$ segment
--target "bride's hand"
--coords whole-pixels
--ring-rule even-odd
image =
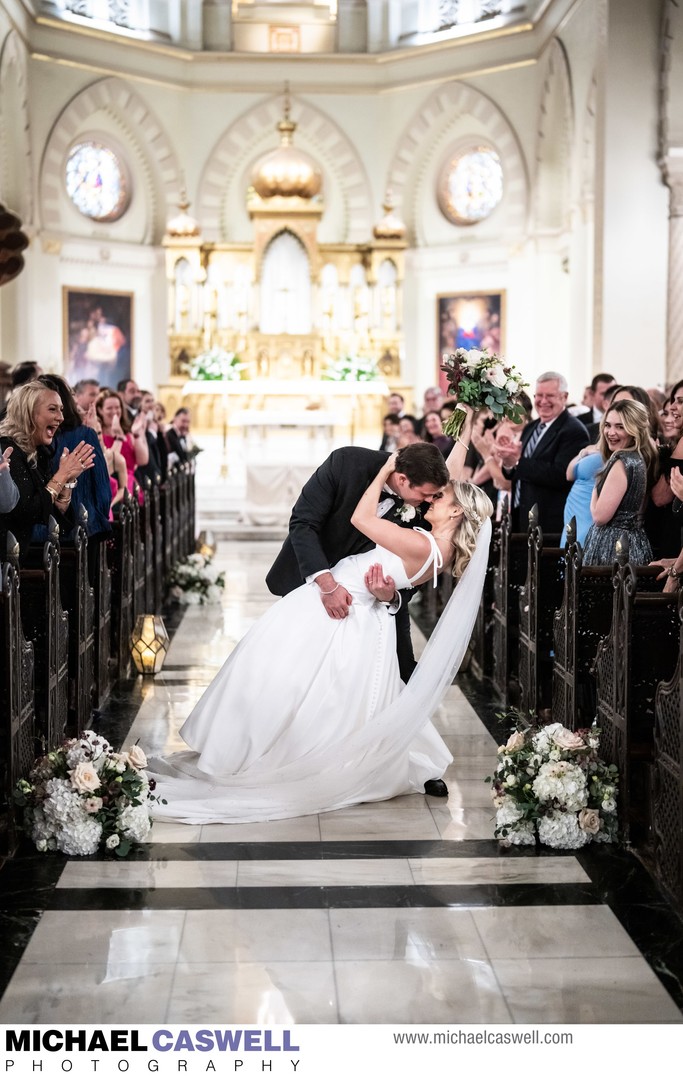
[[[398,452],[393,452],[384,464],[380,473],[387,476],[395,472]]]

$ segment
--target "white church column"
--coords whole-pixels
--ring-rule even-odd
[[[675,382],[683,378],[683,161],[681,161],[679,173],[668,170],[669,198],[669,246],[668,269],[667,311],[667,381]]]
[[[232,49],[232,0],[204,0],[203,7],[203,47],[209,51],[228,51]]]
[[[365,0],[338,0],[337,17],[337,48],[339,52],[366,52],[368,45],[367,5]]]
[[[596,166],[594,363],[624,381],[642,385],[646,370],[649,386],[665,379],[665,363],[667,294],[667,195],[656,160],[658,115],[657,70],[651,59],[657,50],[659,25],[658,5],[644,4],[639,0],[623,0],[618,4],[606,4],[602,10],[605,21],[602,29]]]

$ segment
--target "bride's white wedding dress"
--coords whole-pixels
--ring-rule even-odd
[[[348,617],[340,621],[328,617],[315,586],[303,585],[275,603],[237,645],[181,729],[181,736],[192,750],[150,761],[150,774],[158,781],[155,794],[168,802],[154,804],[153,817],[196,824],[274,819],[328,811],[352,804],[423,791],[424,781],[441,776],[453,757],[429,720],[462,660],[474,624],[486,565],[491,523],[485,522],[474,556],[457,587],[407,686],[399,678],[393,615],[366,590],[363,577],[371,565],[378,562],[401,590],[409,586],[433,565],[435,580],[441,554],[429,533],[430,555],[412,581],[398,556],[381,547],[341,560],[332,570],[334,576],[354,597]]]

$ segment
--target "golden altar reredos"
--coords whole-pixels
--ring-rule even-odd
[[[253,227],[253,243],[204,242],[199,223],[189,215],[187,202],[182,200],[178,216],[169,221],[165,241],[168,294],[168,333],[171,367],[170,383],[160,387],[161,399],[170,415],[182,404],[192,407],[194,429],[220,429],[245,408],[291,411],[334,407],[335,423],[360,432],[380,432],[386,386],[401,391],[402,295],[406,242],[404,225],[394,214],[390,192],[385,200],[384,213],[366,243],[319,242],[318,231],[325,210],[322,173],[313,158],[292,144],[296,125],[290,117],[290,102],[286,94],[283,118],[278,125],[280,145],[254,163],[246,196],[248,213]],[[254,381],[254,392],[231,393],[186,391],[188,361],[212,346],[236,352],[245,364],[247,378]],[[376,392],[331,394],[321,390],[321,374],[335,359],[354,353],[375,359],[382,378]],[[343,210],[353,214],[351,202]]]

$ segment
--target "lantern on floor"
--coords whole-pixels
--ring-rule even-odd
[[[196,552],[209,559],[210,559],[216,554],[217,544],[214,533],[210,530],[202,530],[199,534],[196,540]]]
[[[132,655],[137,671],[145,675],[153,675],[161,671],[169,647],[169,637],[163,619],[159,616],[144,614],[137,617],[131,639]]]

